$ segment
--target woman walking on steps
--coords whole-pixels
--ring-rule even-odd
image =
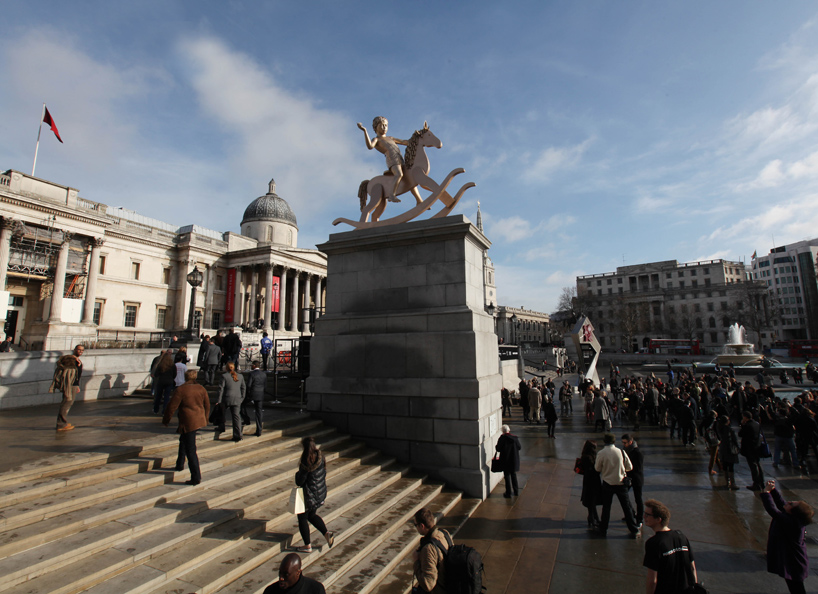
[[[303,437],[302,442],[303,450],[295,480],[296,485],[304,489],[305,512],[297,515],[299,529],[304,545],[294,550],[303,553],[312,553],[309,524],[315,527],[325,538],[329,547],[333,547],[334,539],[334,533],[327,530],[325,523],[317,513],[318,508],[324,504],[327,495],[326,478],[326,466],[324,456],[318,448],[313,437]]]

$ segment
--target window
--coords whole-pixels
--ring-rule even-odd
[[[701,311],[700,305],[701,304],[698,303],[694,304],[694,312],[698,312],[697,313]]]
[[[718,332],[710,332],[711,342],[715,343],[719,343],[719,339],[718,336],[719,336]]]
[[[727,311],[728,307],[728,306],[727,302],[723,301],[721,302],[720,303],[720,307],[722,311]]]
[[[164,267],[162,273],[162,284],[169,285],[170,283],[171,272],[171,268],[167,267]],[[161,328],[164,326],[157,326]]]
[[[709,312],[713,312],[714,310],[714,305],[712,302],[708,302],[707,305],[707,311]]]
[[[696,280],[692,280],[692,287],[698,287],[698,281]]]
[[[708,324],[710,328],[716,328],[716,322],[715,318],[711,316],[708,320]]]
[[[124,327],[136,327],[136,323],[138,310],[138,305],[134,304],[125,304]]]
[[[684,277],[684,272],[685,271],[681,270],[679,271],[678,272],[678,276],[679,278]]]
[[[107,255],[100,255],[99,258],[99,274],[104,276],[106,267]]]
[[[670,272],[667,272],[666,275],[666,279],[668,279],[672,278],[672,276]]]
[[[705,286],[708,287],[711,285],[711,280],[710,278],[706,278],[705,281]]]
[[[596,283],[598,287],[601,286],[602,282],[601,284],[601,280],[597,280]]]
[[[679,286],[680,288],[684,288],[685,286],[685,281],[679,281]]]
[[[215,289],[219,291],[220,291],[224,290],[223,283],[224,283],[224,279],[223,275],[217,275],[216,278],[216,284]],[[218,326],[214,326],[214,328],[216,327]]]
[[[672,288],[673,286],[673,285],[672,281],[667,281],[667,288]]]
[[[213,312],[212,315],[212,328],[218,329],[220,327],[221,323],[221,312]]]
[[[607,279],[607,280],[606,284],[609,285],[613,284],[612,283],[612,279]]]
[[[162,329],[167,328],[168,314],[168,307],[158,307],[157,310],[156,327]]]
[[[653,308],[653,313],[655,316],[659,316],[660,314],[660,306],[658,305],[654,305]]]
[[[10,295],[8,305],[10,306],[14,306],[21,307],[23,304],[24,298],[21,296]]]
[[[139,280],[140,270],[141,266],[140,262],[132,262],[131,274],[131,278],[134,280]]]
[[[104,300],[96,300],[94,304],[93,317],[93,323],[99,326],[101,321],[102,311],[104,304]]]
[[[697,271],[696,269],[692,269],[690,272],[690,275],[693,276],[697,276]]]

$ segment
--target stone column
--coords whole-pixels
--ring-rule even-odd
[[[7,270],[10,257],[10,245],[14,223],[13,219],[4,217],[0,223],[0,291],[4,291],[6,287]]]
[[[205,273],[206,283],[205,307],[204,318],[202,321],[201,329],[210,328],[212,324],[213,296],[215,281],[215,265],[208,265]]]
[[[256,267],[252,266],[250,270],[251,272],[251,283],[250,296],[248,308],[247,319],[248,324],[256,321],[258,317],[256,305],[257,301],[257,278],[258,276]]]
[[[292,330],[296,332],[299,331],[300,326],[298,316],[298,306],[299,302],[298,298],[299,290],[299,281],[300,273],[298,270],[294,270],[293,281],[293,285],[291,297],[291,314]]]
[[[316,317],[318,317],[323,304],[323,292],[322,287],[323,277],[317,276],[315,299]]]
[[[82,323],[87,324],[93,324],[93,319],[96,291],[99,269],[99,251],[104,242],[104,238],[91,238],[88,243],[91,248],[88,270],[88,278],[86,286],[84,308],[83,312]]]
[[[54,282],[54,286],[48,323],[57,323],[61,322],[61,316],[65,285],[69,245],[72,234],[67,232],[63,232],[63,239],[58,256],[55,273]]]
[[[305,278],[304,301],[304,308],[308,308],[311,306],[312,296],[311,286],[312,284],[313,275],[309,273],[306,273]]]
[[[272,331],[271,322],[272,318],[273,288],[273,264],[266,264],[266,277],[264,307],[264,322],[263,331],[269,333]]]
[[[233,323],[232,321],[233,326],[237,326],[241,324],[242,319],[243,305],[242,280],[242,266],[236,266],[235,289],[234,304]]]
[[[186,298],[186,294],[188,285],[187,281],[188,267],[190,260],[186,259],[180,259],[178,264],[177,275],[177,289],[175,310],[175,327],[180,328],[186,328],[187,317]]]
[[[281,331],[286,330],[286,314],[287,292],[287,277],[288,267],[282,266],[280,278],[279,297],[279,308],[277,330]]]

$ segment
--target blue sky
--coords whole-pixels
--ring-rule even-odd
[[[818,5],[806,2],[777,3],[746,1],[700,2],[268,2],[216,1],[66,2],[6,0],[3,4],[4,34],[0,41],[0,168],[30,172],[42,101],[46,101],[66,144],[43,132],[36,174],[79,189],[84,198],[126,208],[179,225],[194,223],[222,231],[237,231],[244,208],[276,178],[277,192],[291,204],[299,220],[299,245],[310,248],[341,229],[330,225],[336,217],[358,218],[358,182],[383,171],[384,157],[366,149],[357,121],[369,126],[377,114],[389,118],[391,135],[407,138],[426,121],[444,146],[430,151],[431,176],[439,181],[456,166],[467,169],[452,185],[475,181],[458,210],[473,220],[479,199],[496,269],[500,303],[552,312],[562,287],[574,285],[576,275],[612,271],[618,266],[658,260],[745,259],[774,245],[818,236]],[[400,213],[406,202],[388,207],[387,215]]]

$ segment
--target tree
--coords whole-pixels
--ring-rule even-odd
[[[613,311],[614,319],[613,321],[623,340],[625,347],[629,350],[631,349],[636,335],[648,331],[650,323],[648,305],[646,302],[627,301],[619,296],[614,302],[614,307]]]

